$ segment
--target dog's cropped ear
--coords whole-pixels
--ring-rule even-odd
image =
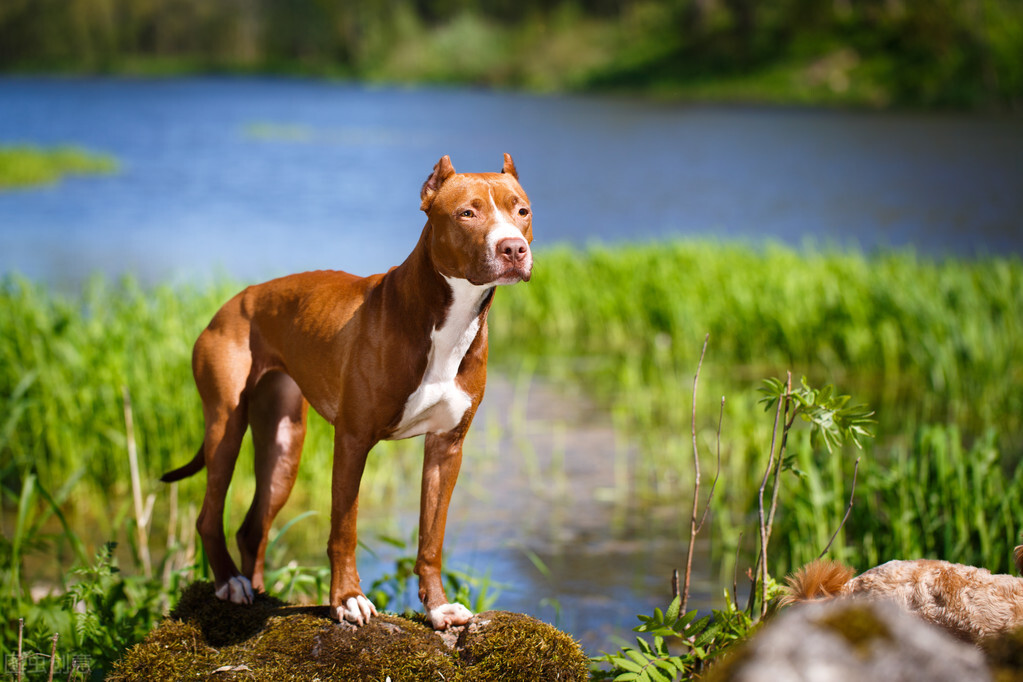
[[[455,174],[455,170],[448,155],[444,155],[433,168],[433,171],[422,187],[421,192],[421,210],[428,212],[438,191],[446,180]]]
[[[502,173],[508,174],[518,180],[518,176],[516,168],[513,160],[510,154],[504,152],[504,161],[502,169]]]

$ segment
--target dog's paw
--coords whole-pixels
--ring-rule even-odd
[[[254,599],[254,593],[250,580],[243,576],[234,576],[216,590],[215,594],[220,600],[227,601],[238,604],[251,604]]]
[[[347,621],[356,625],[361,626],[365,624],[374,616],[378,615],[376,608],[364,595],[357,595],[346,600],[341,606],[335,607],[333,617],[339,622]]]
[[[444,630],[452,626],[457,626],[464,625],[472,619],[473,615],[466,607],[460,604],[448,603],[429,611],[428,616],[434,629],[437,630]]]

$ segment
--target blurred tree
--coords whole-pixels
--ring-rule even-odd
[[[935,106],[1008,107],[1023,105],[1023,2],[1019,0],[777,0],[767,3],[745,0],[346,0],[0,0],[0,70],[64,70],[98,72],[145,68],[277,70],[387,76],[386,65],[410,42],[420,41],[419,49],[450,26],[474,26],[505,42],[492,64],[493,73],[473,69],[473,79],[501,83],[536,56],[537,48],[561,37],[567,47],[557,54],[575,54],[589,75],[561,81],[562,86],[639,88],[755,76],[775,68],[810,69],[809,87],[821,80],[813,69],[841,66],[841,81],[864,82],[877,93],[877,103]],[[601,26],[602,43],[579,50],[565,16],[589,27]],[[567,63],[559,60],[543,81],[556,84]],[[654,23],[633,21],[636,16],[659,17]],[[607,54],[594,61],[594,48]]]

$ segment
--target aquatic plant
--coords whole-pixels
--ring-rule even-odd
[[[27,146],[0,146],[0,189],[51,184],[68,175],[79,175],[110,174],[118,170],[118,163],[112,156],[87,151],[77,147],[66,146],[49,149]]]

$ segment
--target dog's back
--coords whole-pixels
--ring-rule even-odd
[[[781,601],[783,605],[799,602],[843,596],[848,597],[891,600],[966,641],[976,642],[988,636],[1023,626],[1023,578],[993,574],[986,569],[935,560],[891,561],[871,569],[855,577],[853,569],[831,560],[817,560],[809,563],[786,578],[788,587]],[[1019,570],[1023,571],[1023,545],[1014,549],[1014,560]]]

